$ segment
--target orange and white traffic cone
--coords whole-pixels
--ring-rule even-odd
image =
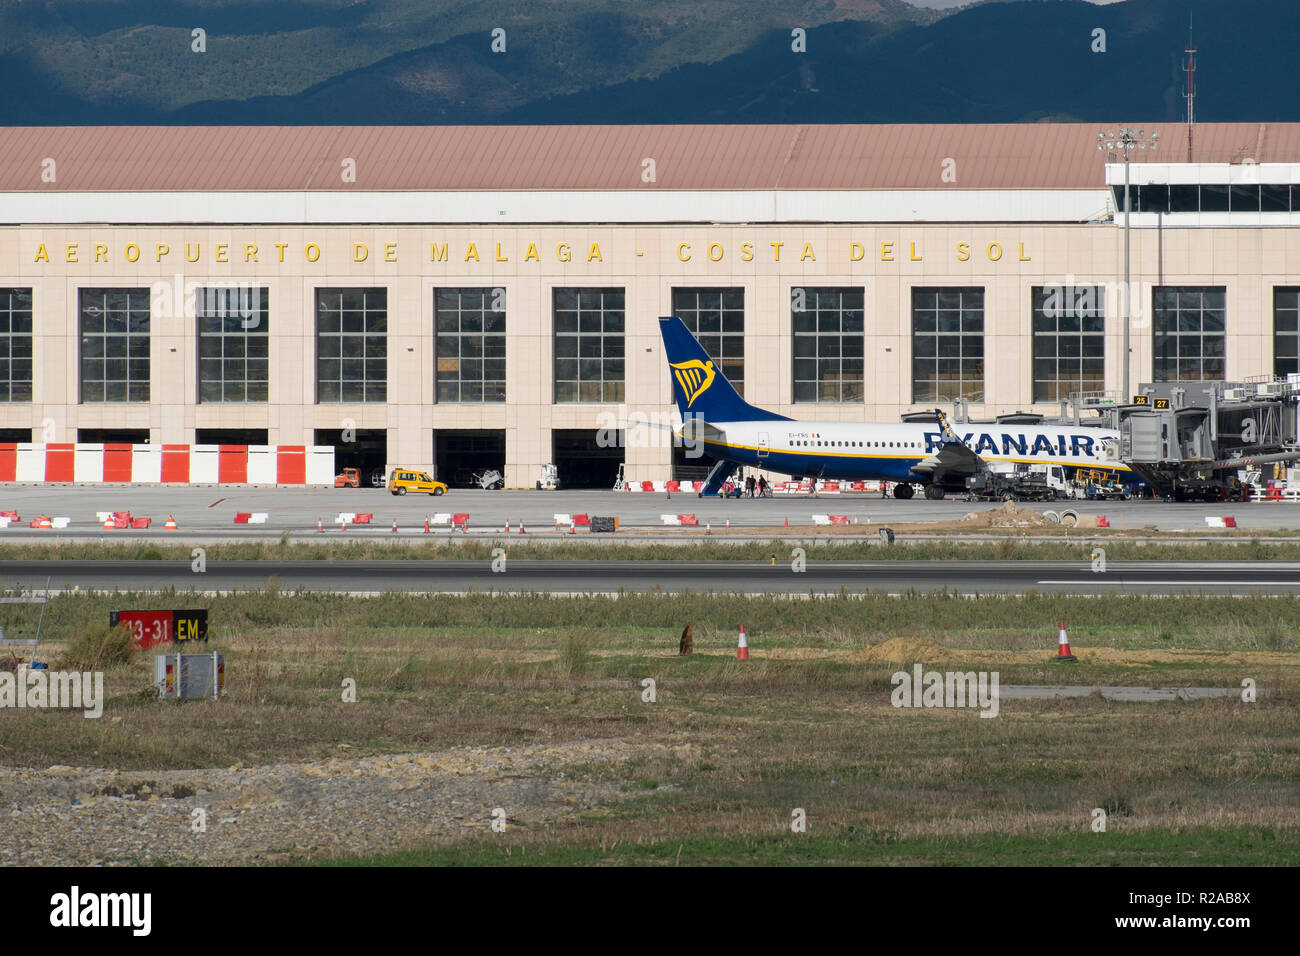
[[[107,516],[103,523],[102,528],[105,529],[111,530],[116,528],[116,525],[111,515]]]
[[[576,529],[574,520],[571,516],[569,534],[571,535],[576,534]]]
[[[519,534],[526,534],[526,530],[524,525],[523,518],[519,523]]]
[[[178,525],[172,515],[169,516],[164,526],[164,530],[179,530]]]
[[[706,519],[706,528],[705,535],[711,535],[711,520]]]
[[[430,520],[428,514],[426,514],[424,524],[424,533],[427,534],[431,532],[430,525]]]
[[[787,515],[784,519],[784,527],[788,529],[789,526],[788,521],[788,517]]]
[[[725,529],[730,529],[730,521],[728,516],[725,521]]]
[[[510,532],[510,522],[507,517],[505,524],[504,533],[509,534]]]
[[[318,527],[317,529],[318,533],[323,533],[323,524],[322,520],[318,515]]]
[[[745,631],[742,624],[739,629],[737,652],[736,660],[749,660],[749,654]]]
[[[1065,626],[1062,620],[1059,626],[1058,649],[1058,655],[1054,660],[1057,662],[1077,662],[1077,658],[1071,653]]]
[[[398,533],[397,522],[395,517],[392,523],[392,533],[396,534]]]

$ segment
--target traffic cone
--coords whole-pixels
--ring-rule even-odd
[[[321,517],[318,516],[318,527],[317,529],[318,533],[323,533],[323,523]]]
[[[730,528],[730,521],[728,516],[725,521],[725,529],[729,530]]]
[[[742,623],[739,630],[737,653],[736,660],[749,660],[749,652],[744,627]]]
[[[41,515],[39,522],[39,529],[52,529],[53,527],[51,518],[49,516]]]
[[[110,530],[115,529],[116,526],[111,514],[107,517],[106,517],[101,528]]]
[[[706,519],[706,528],[705,535],[711,535],[711,521]]]
[[[784,527],[788,529],[789,526],[788,521],[788,516],[786,516],[784,520]]]
[[[431,532],[430,525],[430,520],[428,514],[426,514],[424,524],[424,533],[427,534]]]
[[[508,517],[505,522],[504,533],[509,534],[510,532],[510,522]]]
[[[1105,515],[1099,515],[1097,521],[1097,528],[1109,528],[1110,525]]]
[[[398,531],[396,518],[394,518],[392,525],[392,533],[396,534]]]
[[[1077,662],[1077,658],[1071,652],[1064,623],[1062,620],[1059,626],[1058,649],[1058,655],[1054,660],[1057,662]]]
[[[569,534],[571,535],[576,534],[576,529],[574,520],[571,515]]]
[[[178,525],[172,515],[169,516],[164,526],[164,530],[178,530]]]

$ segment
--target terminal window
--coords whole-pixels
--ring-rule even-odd
[[[435,290],[435,357],[437,402],[504,402],[506,398],[506,317],[505,290],[500,288],[445,288]]]
[[[555,346],[554,381],[554,402],[559,403],[588,402],[620,403],[624,401],[624,370],[625,290],[621,288],[558,288],[553,291],[553,310]]]
[[[117,402],[149,402],[150,395],[150,290],[146,288],[84,288],[79,290],[80,374],[81,402],[86,403]]]
[[[744,390],[744,288],[673,288],[672,293],[673,314],[679,317],[696,338],[720,371],[743,398]]]
[[[913,402],[935,402],[963,398],[973,402],[983,402],[984,395],[984,289],[980,287],[920,287],[912,289],[913,355]]]
[[[864,402],[864,345],[865,325],[864,292],[863,287],[829,288],[796,287],[791,290],[791,312],[793,335],[793,398],[795,402]]]
[[[1274,287],[1274,374],[1279,376],[1300,373],[1300,287]]]
[[[263,403],[268,401],[269,341],[269,297],[267,287],[199,287],[195,293],[199,354],[199,401],[203,403]]]
[[[32,288],[0,288],[0,402],[29,402],[33,401],[32,382]]]
[[[1033,402],[1052,402],[1067,399],[1069,394],[1104,390],[1104,344],[1105,286],[1050,285],[1032,288],[1033,368]]]
[[[316,294],[317,334],[317,402],[322,403],[386,402],[387,350],[387,288],[320,288]]]
[[[1226,360],[1225,287],[1157,286],[1153,291],[1154,381],[1161,382],[1184,380],[1221,380],[1225,378]]]

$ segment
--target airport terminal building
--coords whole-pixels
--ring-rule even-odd
[[[563,487],[610,487],[621,464],[630,480],[703,477],[663,428],[625,427],[630,419],[671,423],[673,400],[656,318],[679,314],[748,401],[798,419],[879,421],[964,400],[972,417],[1057,410],[1072,393],[1126,394],[1142,381],[1255,379],[1300,372],[1300,124],[1198,124],[1157,124],[1159,149],[1132,151],[1130,228],[1123,228],[1124,153],[1098,149],[1098,125],[154,128],[11,128],[0,131],[0,442],[336,446],[336,467],[419,466],[456,485],[481,468],[501,468],[508,487],[532,487],[545,463],[556,463]],[[1121,382],[1125,288],[1130,291],[1130,383]],[[1124,287],[1126,231],[1131,282]]]

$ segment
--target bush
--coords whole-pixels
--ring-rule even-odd
[[[71,639],[57,663],[59,670],[101,671],[129,661],[135,648],[130,629],[125,626],[110,629],[106,624],[80,629]]]

